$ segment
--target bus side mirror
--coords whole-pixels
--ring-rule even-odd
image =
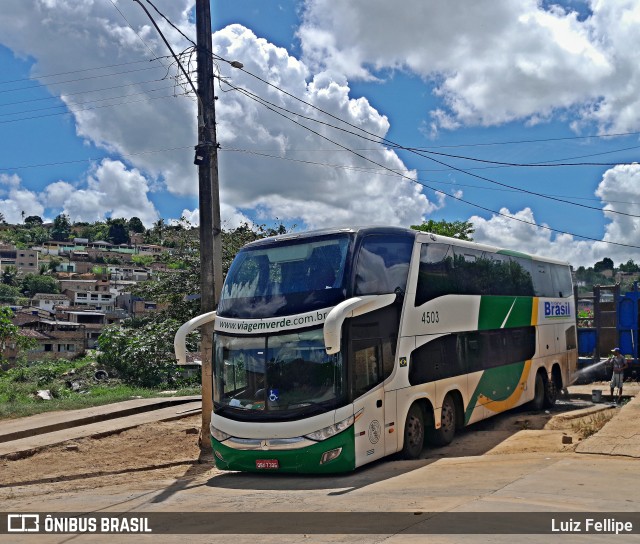
[[[326,353],[330,355],[339,353],[340,351],[342,328],[345,319],[354,317],[380,309],[393,303],[396,299],[396,293],[391,294],[379,295],[365,295],[352,298],[342,302],[333,308],[326,317],[323,329],[323,333]]]
[[[213,312],[209,312],[196,317],[185,323],[178,329],[174,338],[174,350],[176,358],[179,364],[186,364],[186,336],[195,329],[208,322],[215,321],[216,313],[214,310]]]

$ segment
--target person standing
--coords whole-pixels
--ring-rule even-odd
[[[614,400],[614,390],[617,386],[618,392],[618,397],[616,401],[617,405],[621,400],[623,388],[624,376],[624,370],[628,367],[625,357],[621,354],[620,349],[616,347],[613,349],[613,353],[609,358],[608,362],[613,364],[613,371],[610,384],[611,400]]]

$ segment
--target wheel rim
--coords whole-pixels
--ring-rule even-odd
[[[442,407],[441,418],[441,425],[444,431],[448,431],[454,428],[455,423],[454,420],[454,411],[452,407],[449,403],[445,403]]]
[[[421,446],[424,439],[423,431],[422,426],[418,417],[414,416],[410,416],[409,420],[407,424],[407,440],[412,447]]]

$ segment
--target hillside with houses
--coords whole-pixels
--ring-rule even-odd
[[[116,220],[117,230],[107,223],[71,225],[66,219],[67,227],[61,234],[55,223],[47,224],[33,221],[20,225],[0,225],[0,305],[10,307],[13,312],[12,323],[20,329],[20,334],[33,340],[36,346],[25,353],[27,360],[38,360],[57,357],[72,358],[82,355],[88,349],[96,348],[98,339],[105,327],[125,320],[145,317],[166,307],[166,303],[148,300],[134,294],[134,288],[141,282],[152,280],[159,271],[169,272],[165,257],[172,251],[172,242],[165,246],[159,243],[165,235],[171,237],[171,230],[159,222],[154,229],[147,230],[134,220]],[[4,367],[10,366],[16,362],[17,350],[9,344],[3,350]],[[112,241],[94,238],[93,234],[106,234]],[[117,232],[118,236],[109,236],[110,232]],[[130,226],[135,228],[122,230]]]

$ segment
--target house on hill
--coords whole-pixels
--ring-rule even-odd
[[[59,294],[37,293],[30,301],[31,306],[53,313],[56,306],[68,306],[70,302],[70,298],[64,294]]]

